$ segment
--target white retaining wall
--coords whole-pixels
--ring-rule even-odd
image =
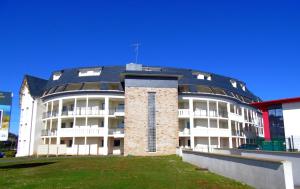
[[[198,152],[187,150],[182,150],[182,157],[184,161],[203,168],[206,168],[210,171],[220,175],[240,181],[259,189],[294,189],[293,179],[292,166],[290,162],[286,161],[280,161],[265,159],[261,159],[250,157],[245,157],[230,155],[219,154]]]
[[[293,177],[294,183],[296,186],[300,186],[300,153],[288,152],[282,152],[262,151],[245,150],[229,149],[215,149],[214,152],[217,153],[228,154],[246,156],[251,157],[264,158],[268,158],[276,160],[284,160],[288,161],[292,163]]]

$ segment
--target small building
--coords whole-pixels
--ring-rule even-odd
[[[258,108],[262,111],[264,124],[264,134],[265,140],[269,140],[284,139],[286,142],[286,148],[295,150],[296,149],[300,150],[300,97],[295,98],[290,98],[274,100],[269,101],[259,102],[252,103],[253,106]]]

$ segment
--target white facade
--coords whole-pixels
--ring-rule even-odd
[[[35,99],[30,95],[29,90],[27,85],[25,84],[21,93],[20,94],[21,97],[20,102],[20,125],[19,129],[18,146],[16,157],[25,156],[29,156],[34,154],[38,144],[38,142],[40,135],[41,130],[40,130],[39,126],[41,123],[41,119],[39,119],[41,116],[42,109],[41,104],[41,100],[39,99]]]
[[[30,95],[27,87],[24,87],[21,100],[21,111],[19,137],[19,142],[17,156],[28,156],[36,154],[56,154],[59,150],[58,146],[64,145],[65,154],[70,155],[98,155],[119,154],[123,154],[124,132],[124,95],[66,95],[62,97],[54,97],[49,100],[33,99]],[[258,136],[263,137],[263,129],[261,115],[252,107],[219,97],[206,97],[184,96],[179,98],[179,108],[178,112],[179,124],[179,133],[180,147],[190,147],[197,151],[210,151],[214,148],[226,147],[230,148],[237,147],[244,143],[254,142],[254,139]]]
[[[300,148],[300,102],[295,102],[297,103],[286,103],[282,104],[283,115],[284,123],[285,138],[289,138],[293,137],[294,143],[294,148],[299,150]]]
[[[24,79],[20,93],[20,104],[21,114],[20,119],[19,140],[17,156],[46,155],[97,155],[124,154],[124,126],[125,113],[124,108],[124,76],[124,69],[120,67],[99,67],[95,68],[87,68],[55,71],[49,81],[31,76]],[[178,130],[179,146],[191,148],[200,151],[210,151],[214,148],[223,147],[233,148],[245,143],[254,143],[256,138],[264,136],[261,114],[258,110],[247,104],[260,99],[245,91],[245,83],[216,75],[185,69],[181,70],[168,68],[166,72],[160,67],[143,67],[139,65],[129,65],[129,70],[141,71],[141,75],[137,74],[138,78],[143,77],[148,79],[153,77],[160,82],[159,88],[171,87],[176,89],[178,86],[178,107],[172,105],[173,110],[178,111]],[[213,82],[215,78],[219,82],[232,82],[225,90],[222,85],[215,83],[211,86],[198,81]],[[188,84],[178,84],[178,79],[182,76],[193,84],[193,87]],[[173,82],[162,82],[161,78],[171,78]],[[143,80],[143,88],[151,82]],[[30,78],[30,86],[26,81]],[[176,72],[182,72],[179,76]],[[152,72],[156,74],[147,75]],[[158,87],[154,85],[150,87]],[[139,111],[138,107],[135,111]]]
[[[240,104],[234,101],[219,97],[204,97],[186,96],[179,99],[179,127],[180,147],[190,147],[194,150],[199,151],[209,152],[213,151],[213,148],[234,148],[245,143],[254,143],[256,137],[264,137],[262,119],[260,112],[259,114],[256,109],[250,106],[244,104]]]

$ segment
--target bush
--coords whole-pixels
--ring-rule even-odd
[[[16,153],[16,151],[14,150],[7,150],[9,151],[4,151],[5,155],[5,157],[15,157]]]

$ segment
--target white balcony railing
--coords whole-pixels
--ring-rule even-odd
[[[97,107],[77,107],[75,113],[75,115],[103,115],[105,114],[105,110],[101,109],[100,108],[96,106]]]
[[[120,116],[124,116],[124,106],[117,106],[119,107],[111,108],[109,110],[109,115]]]
[[[189,109],[179,109],[178,111],[178,115],[181,117],[187,117],[191,114],[190,113]]]
[[[58,116],[58,112],[56,111],[52,111],[54,112],[44,112],[43,115],[43,119],[53,117],[57,117]]]
[[[114,129],[109,129],[109,135],[113,135],[124,134],[124,129],[122,128],[116,128]]]
[[[207,110],[203,110],[199,109],[194,111],[194,116],[198,116],[205,117],[207,116]]]
[[[51,129],[53,130],[47,129],[46,130],[42,130],[41,132],[41,136],[56,136],[57,134],[57,130]]]
[[[103,136],[104,134],[104,129],[103,127],[97,128],[92,128],[86,127],[88,128],[61,128],[58,134],[61,136],[65,137],[80,136]]]
[[[186,128],[183,128],[185,129],[181,129],[179,132],[179,135],[190,135],[190,129]]]

